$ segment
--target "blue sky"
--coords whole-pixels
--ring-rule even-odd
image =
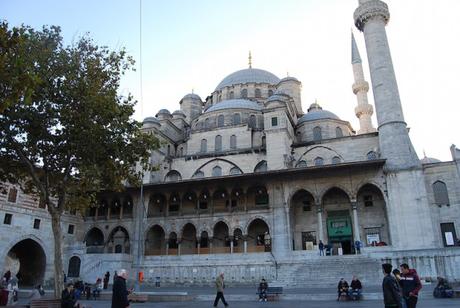
[[[267,0],[197,1],[154,1],[142,0],[143,108],[138,104],[135,116],[138,120],[155,114],[159,109],[166,108],[172,111],[179,109],[179,100],[192,89],[204,99],[226,75],[246,67],[248,51],[253,51],[253,67],[265,69],[282,78],[288,74],[296,77],[303,83],[302,102],[304,112],[316,98],[323,107],[335,113],[358,130],[358,121],[354,114],[356,99],[351,90],[353,81],[350,60],[350,30],[353,26],[352,16],[358,0],[293,0],[273,1]],[[457,14],[460,10],[460,1],[454,0],[388,0],[391,16],[387,31],[405,115],[413,142],[420,157],[425,149],[427,155],[450,161],[449,146],[453,143],[460,147],[459,124],[458,118],[460,99],[458,88],[460,65],[460,25]],[[45,24],[61,26],[65,41],[69,43],[87,31],[99,45],[106,45],[113,49],[126,48],[139,64],[139,1],[103,0],[60,1],[56,0],[0,0],[0,18],[5,19],[12,25],[26,24],[38,28]],[[123,80],[121,93],[131,92],[136,99],[140,99],[139,71],[127,74]],[[370,83],[363,36],[354,29],[365,67],[365,73]],[[373,103],[371,91],[368,100]]]

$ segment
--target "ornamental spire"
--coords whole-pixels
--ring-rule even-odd
[[[252,68],[252,60],[251,51],[249,51],[248,62],[249,68]]]
[[[362,63],[362,61],[359,52],[354,36],[353,31],[351,32],[352,46],[352,64],[358,63]]]

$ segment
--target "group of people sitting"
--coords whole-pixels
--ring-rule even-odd
[[[437,277],[437,284],[434,290],[433,291],[433,296],[436,298],[451,298],[454,296],[454,292],[452,288],[448,283],[446,279],[441,277]]]
[[[362,290],[362,285],[359,279],[355,276],[353,276],[350,286],[348,283],[344,278],[341,278],[338,284],[338,294],[337,301],[339,301],[342,295],[343,297],[344,295],[347,300],[358,300],[361,298]]]

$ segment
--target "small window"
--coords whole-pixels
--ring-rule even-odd
[[[235,113],[233,116],[233,124],[236,125],[237,125],[241,124],[241,117],[239,113]]]
[[[218,152],[222,151],[222,137],[219,135],[218,134],[215,138],[215,151]]]
[[[317,157],[317,159],[316,157],[314,161],[315,165],[316,166],[320,166],[324,165],[324,161],[323,158],[319,157]]]
[[[256,98],[260,98],[261,96],[261,90],[258,88],[256,88],[255,91],[255,96]]]
[[[210,120],[211,122],[210,118],[206,118],[205,121],[205,128],[207,129],[211,127],[211,123]]]
[[[334,156],[332,159],[332,164],[338,164],[342,161],[341,160],[338,156]]]
[[[18,190],[14,187],[12,187],[9,189],[8,196],[8,202],[15,203],[16,203],[17,199]]]
[[[74,232],[75,226],[71,224],[69,224],[68,228],[68,232],[66,233],[70,234],[74,234]]]
[[[272,90],[268,90],[268,95],[269,97],[273,95],[273,91]]]
[[[434,194],[435,204],[439,206],[444,205],[449,205],[449,199],[448,194],[447,187],[445,183],[441,181],[435,181],[432,186]]]
[[[230,170],[230,175],[237,175],[242,174],[241,170],[237,167],[232,167]]]
[[[377,153],[373,151],[371,151],[367,153],[367,160],[376,160],[377,158]]]
[[[170,156],[171,156],[171,145],[168,145],[167,148],[167,155]]]
[[[272,127],[274,127],[278,126],[278,118],[276,117],[272,117],[271,120]]]
[[[307,162],[304,160],[302,160],[298,162],[296,166],[297,167],[307,167]]]
[[[234,99],[234,92],[232,91],[230,91],[228,95],[229,100],[230,99]]]
[[[207,141],[206,139],[202,139],[201,142],[201,146],[200,150],[202,153],[206,153],[207,151]]]
[[[33,228],[36,229],[40,229],[40,221],[41,223],[40,219],[34,219],[34,221]]]
[[[217,126],[219,127],[223,127],[224,125],[224,115],[219,115],[217,121]]]
[[[218,166],[215,166],[212,170],[212,176],[222,176],[222,168]]]
[[[336,137],[338,138],[343,137],[343,132],[341,128],[340,127],[336,127]]]
[[[318,127],[314,127],[313,132],[313,137],[314,141],[318,141],[322,140],[322,134],[321,127],[317,126]]]
[[[237,136],[235,135],[231,135],[230,140],[230,148],[232,149],[236,149],[237,147]]]
[[[194,178],[203,178],[204,176],[204,172],[200,171],[198,171],[191,177]]]
[[[4,224],[9,225],[11,225],[12,221],[12,214],[6,213],[5,212],[4,220]]]
[[[251,128],[256,128],[256,117],[255,115],[251,115],[249,118],[249,121],[248,126]]]
[[[242,91],[241,89],[241,98],[247,98],[248,96],[248,90],[247,89],[243,89]]]
[[[373,205],[373,199],[372,195],[365,195],[363,199],[364,199],[364,206],[367,207],[372,207]]]

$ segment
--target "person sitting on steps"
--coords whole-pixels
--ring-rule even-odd
[[[259,296],[259,301],[267,301],[267,294],[268,284],[264,278],[262,278],[261,283],[260,281],[258,290]]]
[[[338,284],[338,294],[337,301],[339,301],[342,294],[346,296],[348,299],[348,294],[349,286],[347,282],[344,278],[341,278],[341,279]]]

